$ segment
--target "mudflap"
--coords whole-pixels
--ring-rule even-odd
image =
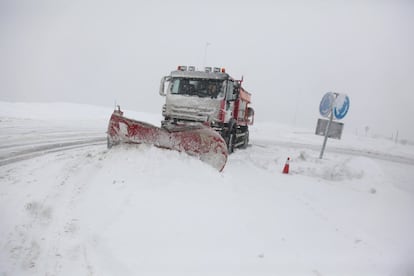
[[[192,125],[169,126],[168,128],[162,127],[162,128],[143,122],[127,118],[123,116],[123,112],[118,109],[114,111],[110,119],[107,133],[108,137],[108,147],[114,145],[121,143],[128,143],[141,144],[139,143],[151,144],[157,147],[167,149],[176,150],[180,152],[185,152],[190,155],[196,157],[220,171],[222,171],[227,161],[227,157],[228,153],[226,144],[221,135],[211,128],[202,124]]]

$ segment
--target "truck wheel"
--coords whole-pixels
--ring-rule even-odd
[[[249,132],[248,129],[245,133],[244,140],[244,142],[242,146],[243,149],[247,148],[249,141]]]
[[[234,152],[234,150],[235,146],[234,146],[236,138],[236,132],[235,128],[233,128],[228,135],[226,141],[228,149],[228,152],[229,154]]]
[[[228,124],[228,128],[226,132],[225,133],[225,140],[227,145],[228,151],[229,155],[230,154],[234,152],[234,146],[236,138],[236,121],[233,119],[231,119]]]

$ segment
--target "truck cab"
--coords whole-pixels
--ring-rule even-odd
[[[162,113],[164,117],[163,125],[172,123],[187,122],[196,122],[208,124],[222,135],[229,147],[229,153],[236,147],[248,145],[248,125],[253,124],[254,110],[248,106],[251,100],[251,95],[241,87],[242,81],[234,80],[230,75],[226,73],[224,68],[216,68],[207,67],[202,71],[196,71],[194,66],[178,66],[177,70],[171,72],[170,75],[162,78],[160,88],[160,94],[166,98]]]

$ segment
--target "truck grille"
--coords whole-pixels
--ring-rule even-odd
[[[210,109],[202,108],[192,108],[180,106],[172,105],[171,107],[169,116],[173,117],[173,118],[205,122],[203,121],[208,121],[209,119],[213,119],[212,117],[214,112]]]

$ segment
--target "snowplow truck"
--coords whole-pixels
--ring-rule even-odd
[[[197,157],[222,172],[226,163],[228,154],[232,152],[237,147],[246,147],[249,140],[248,125],[253,124],[254,110],[248,106],[250,102],[250,94],[241,87],[242,81],[233,80],[222,68],[207,68],[203,71],[195,71],[194,67],[179,66],[178,70],[174,71],[168,76],[162,78],[159,93],[167,98],[162,112],[164,119],[159,127],[140,121],[126,117],[119,107],[112,113],[108,126],[107,134],[108,148],[121,143],[136,144],[151,144],[160,148],[176,150]]]
[[[249,131],[248,126],[253,124],[254,120],[254,109],[248,106],[251,102],[251,94],[242,87],[242,80],[236,80],[226,73],[225,68],[217,68],[205,67],[203,71],[196,71],[194,66],[178,66],[177,70],[171,72],[169,76],[162,78],[160,88],[160,95],[165,96],[166,100],[162,110],[162,114],[164,118],[162,125],[166,127],[182,122],[201,122],[208,125],[222,136],[226,143],[229,154],[233,152],[235,148],[243,148],[247,147],[249,140]]]

